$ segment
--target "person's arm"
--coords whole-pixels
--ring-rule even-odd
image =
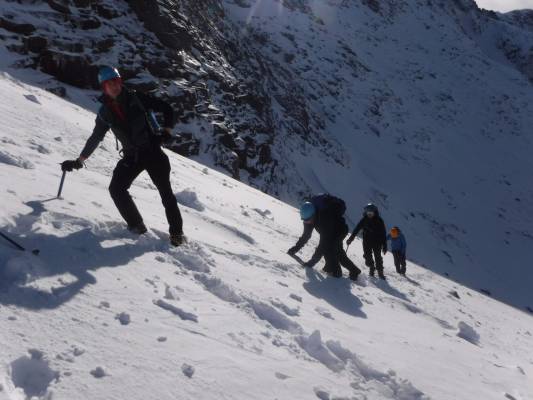
[[[382,218],[380,218],[380,233],[382,245],[383,252],[386,253],[388,249],[387,248],[387,234],[385,224]]]
[[[145,108],[147,110],[151,110],[162,113],[164,118],[163,125],[164,130],[171,130],[175,123],[174,112],[172,108],[169,103],[156,97],[152,95],[140,92],[136,92],[139,99]]]
[[[312,224],[304,224],[304,230],[301,236],[295,245],[295,246],[291,247],[288,252],[290,254],[294,254],[298,252],[309,240],[311,238],[314,227]]]
[[[401,239],[401,241],[403,254],[406,254],[407,243],[406,242],[405,236],[402,233],[400,237]]]
[[[364,220],[364,217],[363,217],[354,229],[351,235],[347,241],[348,245],[351,244],[359,232],[362,228]]]
[[[305,263],[306,266],[312,267],[318,263],[321,259],[323,256],[323,250],[319,243],[319,245],[316,248],[313,255],[310,260]]]
[[[86,160],[94,151],[102,140],[109,129],[109,125],[104,121],[102,117],[98,114],[95,122],[95,126],[91,135],[88,139],[78,159],[82,162]]]

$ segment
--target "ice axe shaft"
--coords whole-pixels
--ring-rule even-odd
[[[24,251],[28,250],[26,249],[15,241],[6,235],[4,233],[0,232],[0,236],[2,237],[13,245],[19,250]],[[35,249],[31,251],[34,255],[38,255],[40,251],[39,249]]]
[[[62,191],[66,174],[67,171],[63,171],[62,175],[58,192],[57,197],[58,198],[60,198]]]
[[[22,251],[25,251],[26,249],[10,238],[6,235],[4,233],[0,232],[0,236],[1,236],[6,240],[12,244],[18,249]]]

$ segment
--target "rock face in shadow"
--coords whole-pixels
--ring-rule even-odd
[[[193,39],[190,33],[191,29],[187,25],[184,18],[179,13],[171,11],[176,9],[175,1],[165,0],[130,0],[129,4],[139,19],[149,31],[154,33],[163,45],[175,50],[190,49]]]
[[[474,0],[455,0],[440,4],[429,3],[422,8],[412,0],[366,0],[333,4],[342,13],[354,13],[359,19],[355,43],[346,33],[353,34],[353,27],[338,37],[327,25],[341,21],[328,21],[311,2],[304,0],[286,0],[277,8],[281,15],[291,12],[305,30],[289,25],[270,28],[276,22],[256,11],[250,1],[196,0],[132,0],[121,2],[106,0],[48,0],[32,2],[10,2],[9,12],[0,18],[0,27],[10,34],[7,48],[27,57],[19,62],[20,66],[37,68],[64,83],[83,88],[98,89],[96,75],[97,67],[107,63],[118,67],[126,83],[139,90],[152,91],[173,104],[180,123],[176,129],[181,135],[169,148],[187,157],[195,156],[264,191],[285,199],[296,199],[310,192],[317,181],[298,169],[295,157],[313,155],[339,169],[351,166],[353,158],[332,133],[349,113],[360,115],[360,120],[347,122],[341,127],[358,135],[371,135],[384,139],[393,129],[401,130],[407,119],[409,96],[396,90],[390,76],[400,79],[396,74],[385,76],[374,50],[360,48],[361,41],[379,50],[382,46],[401,47],[397,39],[384,32],[410,16],[421,28],[430,33],[447,25],[451,27],[440,40],[443,54],[448,54],[468,73],[469,60],[463,58],[450,33],[462,32],[466,41],[489,43],[487,59],[507,60],[533,83],[533,50],[527,44],[533,29],[533,11],[523,11],[501,14],[478,9]],[[401,71],[414,82],[430,82],[442,77],[419,64],[410,71]],[[437,111],[446,109],[447,115],[434,116],[450,123],[457,112],[450,103],[455,99],[446,94],[438,94]],[[430,133],[424,130],[416,133],[420,142],[417,160],[422,160],[430,147]],[[236,6],[249,14],[247,22],[236,17]],[[490,41],[482,36],[485,31],[494,32]],[[430,51],[419,44],[418,53]],[[323,38],[332,43],[322,49]],[[352,104],[355,108],[350,112],[345,109]]]

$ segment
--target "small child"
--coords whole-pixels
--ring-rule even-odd
[[[406,271],[406,240],[400,229],[396,226],[391,229],[389,234],[387,236],[387,240],[391,240],[391,250],[394,258],[394,262],[397,272],[402,275],[405,275]]]

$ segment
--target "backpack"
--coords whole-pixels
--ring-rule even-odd
[[[345,215],[346,209],[346,204],[343,200],[328,193],[324,193],[313,197],[312,202],[318,211],[322,212],[326,212],[333,215],[341,217]]]

